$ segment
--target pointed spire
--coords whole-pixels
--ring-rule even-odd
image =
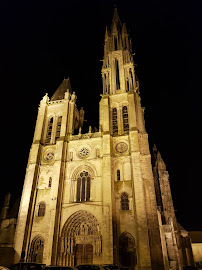
[[[158,150],[157,156],[158,166],[160,170],[166,170],[166,166],[164,161],[163,160],[161,155],[159,151]]]
[[[118,12],[116,6],[114,9],[114,12],[113,16],[111,29],[112,31],[116,29],[119,31],[120,29],[121,31],[122,25],[122,24],[119,17]]]
[[[123,23],[122,32],[123,34],[127,35],[127,31],[125,23]]]
[[[115,6],[114,11],[112,22],[114,22],[116,24],[121,23],[118,13],[117,9]]]
[[[157,147],[155,143],[153,147],[153,152],[157,152]]]
[[[105,36],[105,40],[107,40],[110,36],[110,35],[107,25],[106,27]]]
[[[52,96],[50,101],[52,101],[64,99],[64,95],[67,90],[69,90],[70,93],[72,93],[72,91],[70,82],[69,78],[67,79],[64,78],[64,79],[58,88],[55,92],[53,96]]]

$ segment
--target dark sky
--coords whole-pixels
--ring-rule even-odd
[[[0,136],[2,145],[0,158],[1,174],[1,187],[0,192],[1,204],[6,192],[10,191],[12,195],[12,201],[21,196],[29,151],[32,142],[39,103],[47,91],[50,98],[65,76],[69,76],[73,90],[77,95],[77,108],[84,107],[87,125],[98,126],[99,114],[99,102],[102,91],[101,70],[105,29],[106,25],[111,26],[114,5],[116,5],[122,22],[125,22],[133,43],[133,50],[136,54],[134,58],[136,69],[140,82],[140,92],[142,100],[142,104],[146,109],[145,113],[146,127],[149,136],[150,148],[155,142],[165,162],[170,176],[170,182],[177,219],[186,230],[202,230],[202,180],[200,168],[202,167],[201,142],[202,135],[201,122],[202,108],[201,104],[202,38],[201,32],[202,26],[202,1],[153,1],[149,0],[133,1],[112,1],[108,0],[80,1],[67,0],[63,1],[21,1],[12,0],[0,2],[0,82],[2,103],[0,107],[1,113],[1,129]]]

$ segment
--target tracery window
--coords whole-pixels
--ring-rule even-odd
[[[121,210],[129,210],[129,203],[128,194],[125,192],[124,191],[121,195]]]
[[[128,115],[128,111],[127,106],[124,106],[122,110],[123,120],[123,125],[124,133],[128,133],[129,129]]]
[[[120,181],[120,170],[117,170],[117,181]]]
[[[54,138],[58,139],[60,137],[60,133],[62,120],[62,116],[59,116],[57,120],[56,134],[56,137]]]
[[[40,217],[45,216],[46,205],[45,202],[40,202],[38,206],[38,216]]]
[[[90,176],[88,172],[86,171],[84,171],[80,173],[77,178],[77,187],[76,200],[77,202],[82,201],[90,201]]]
[[[53,118],[52,116],[49,120],[47,129],[46,140],[46,144],[49,144],[51,140],[51,137],[53,125]]]
[[[117,113],[117,109],[115,108],[113,108],[112,113],[112,121],[113,131],[113,135],[117,135],[118,133],[118,122]]]
[[[42,263],[43,257],[44,241],[44,239],[40,236],[38,236],[34,238],[31,244],[29,256],[29,262],[31,262]]]

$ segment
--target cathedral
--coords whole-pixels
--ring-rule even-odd
[[[188,234],[177,222],[173,205],[169,181],[169,176],[163,160],[155,145],[151,154],[149,148],[148,135],[145,129],[144,112],[139,93],[139,84],[135,71],[132,50],[132,44],[125,25],[121,22],[115,8],[111,28],[106,28],[104,44],[104,55],[102,69],[103,90],[99,106],[99,129],[90,129],[83,135],[84,109],[76,106],[77,96],[71,87],[69,79],[64,80],[50,99],[47,93],[40,102],[33,141],[30,151],[14,239],[14,261],[37,262],[49,265],[73,266],[83,263],[103,264],[112,263],[137,270],[162,269],[181,269],[186,265],[194,265],[193,257]]]

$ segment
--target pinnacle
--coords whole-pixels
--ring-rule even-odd
[[[127,34],[127,31],[125,23],[123,23],[122,32],[125,34]]]
[[[109,31],[107,27],[106,26],[105,36],[105,40],[110,36],[109,33]]]

